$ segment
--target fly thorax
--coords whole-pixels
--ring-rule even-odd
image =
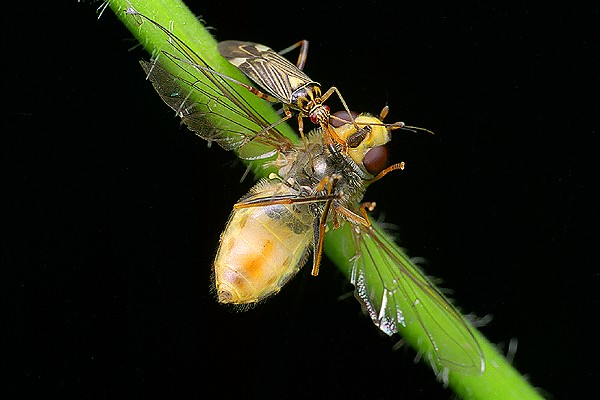
[[[317,157],[313,162],[312,169],[314,172],[315,180],[319,180],[319,181],[329,174],[331,172],[330,170],[330,166],[326,160],[322,157]]]

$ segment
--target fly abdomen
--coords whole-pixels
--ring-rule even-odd
[[[304,263],[312,241],[312,215],[307,205],[275,204],[234,208],[226,228],[221,237],[221,241],[214,264],[216,288],[219,302],[223,303],[242,304],[254,303],[278,292],[285,283],[298,272]],[[284,194],[291,189],[280,182],[274,183],[262,183],[252,191],[251,199],[262,198],[268,199],[274,195]]]

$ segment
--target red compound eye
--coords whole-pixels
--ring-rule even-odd
[[[386,145],[372,147],[365,155],[363,160],[363,164],[365,168],[370,174],[375,175],[379,174],[382,171],[389,165],[389,151]]]
[[[341,126],[345,124],[351,123],[353,117],[355,120],[358,116],[358,113],[351,111],[350,114],[348,112],[344,111],[338,111],[332,114],[331,113],[330,122],[329,120],[330,125],[336,128]],[[352,118],[349,116],[352,115]],[[335,117],[337,118],[332,118]]]

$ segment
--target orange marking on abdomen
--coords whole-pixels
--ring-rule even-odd
[[[271,256],[274,249],[274,242],[270,240],[266,240],[260,253],[249,256],[244,259],[242,265],[245,272],[249,278],[255,278],[262,274],[265,268],[269,267],[267,261]]]

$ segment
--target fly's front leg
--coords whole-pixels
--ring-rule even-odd
[[[388,173],[395,170],[404,170],[405,166],[405,162],[401,162],[396,164],[391,165],[383,170],[379,173],[372,179],[368,183],[372,183],[380,179],[386,175]]]
[[[335,185],[340,179],[341,177],[337,174],[335,174],[330,176],[326,176],[315,186],[314,190],[315,192],[319,192],[327,188],[327,194],[331,194]]]

